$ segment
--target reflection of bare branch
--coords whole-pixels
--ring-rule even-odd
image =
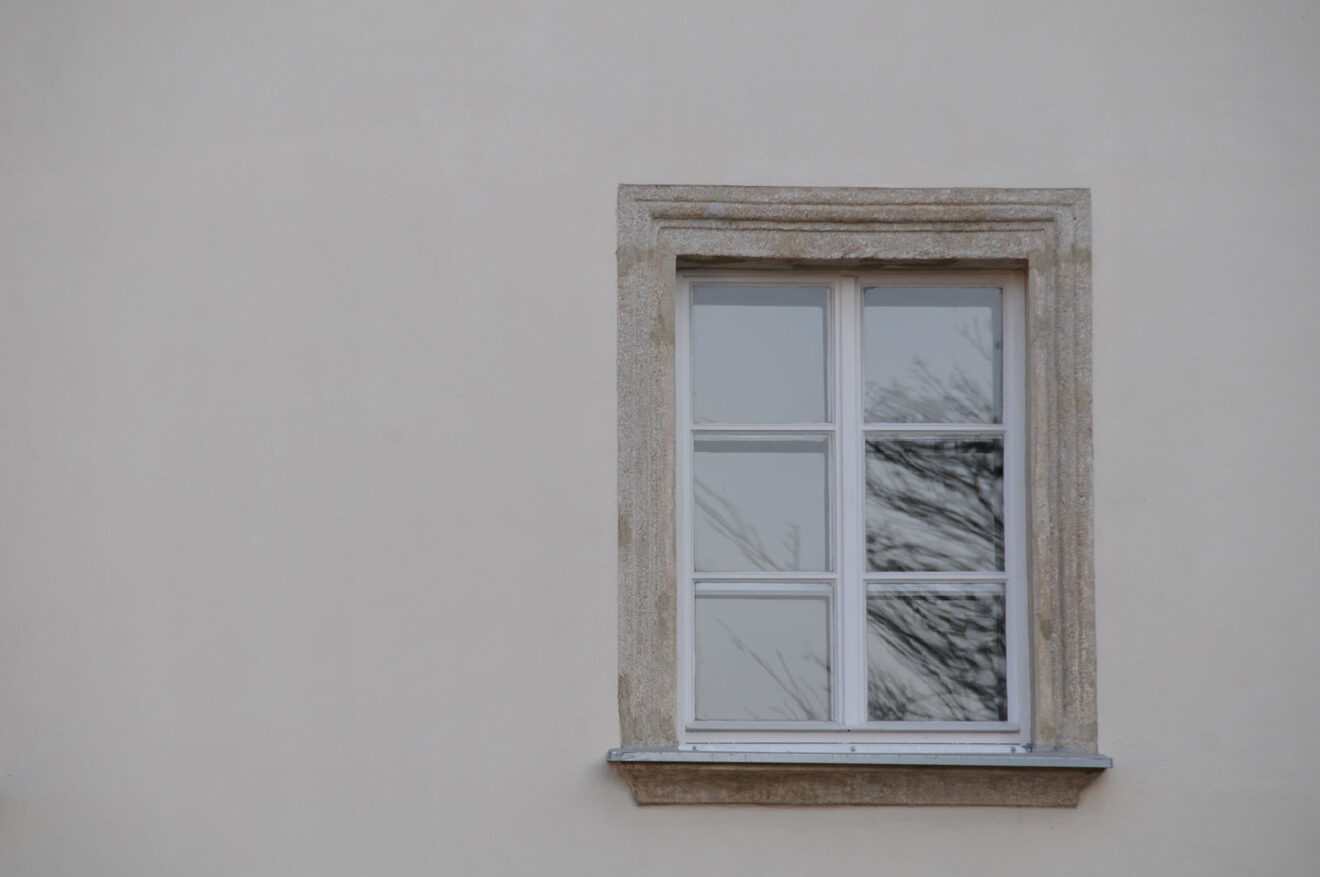
[[[865,486],[868,517],[865,549],[869,568],[875,571],[1003,570],[1004,532],[1003,498],[1004,450],[1002,438],[975,436],[923,438],[875,436],[866,438]],[[993,721],[1007,718],[1006,655],[1003,596],[923,593],[872,597],[867,604],[868,658],[868,709],[871,720],[916,721]],[[872,382],[866,385],[867,421],[873,423],[988,423],[997,419],[995,389],[969,376],[957,363],[941,377],[922,359],[915,359],[906,377],[884,388]],[[800,569],[801,532],[790,524],[777,545],[772,532],[767,541],[743,516],[744,511],[698,479],[694,496],[697,513],[745,561],[748,572]],[[769,711],[787,720],[829,719],[829,664],[823,656],[805,653],[800,659],[824,670],[825,686],[811,684],[815,672],[796,674],[781,650],[759,654],[721,620],[732,644],[751,659],[782,693],[782,704]],[[957,328],[971,350],[991,361],[1000,354],[986,324],[974,322]]]
[[[766,571],[782,570],[786,568],[775,560],[764,545],[756,528],[744,521],[737,505],[722,496],[699,479],[694,479],[694,502],[700,513],[704,514],[713,529],[727,540],[751,565],[751,569]]]
[[[900,384],[896,379],[887,388],[871,381],[866,383],[867,408],[866,415],[868,422],[879,423],[933,422],[961,422],[968,423],[991,422],[995,419],[994,405],[984,386],[956,367],[949,383],[936,376],[924,360],[916,359],[910,369],[908,379]]]
[[[801,527],[796,524],[789,524],[783,540],[783,544],[787,552],[788,562],[785,568],[790,569],[803,569],[800,562],[801,542]]]
[[[780,649],[774,652],[778,668],[746,644],[723,619],[718,619],[734,646],[746,654],[767,673],[785,695],[785,705],[777,711],[782,719],[823,721],[829,719],[828,682],[823,690],[809,688],[793,674]],[[824,657],[813,653],[807,653],[802,656],[806,661],[824,669],[825,679],[829,679],[828,663]],[[744,706],[750,718],[763,719],[767,716],[753,715],[754,711]]]
[[[1003,490],[1004,447],[1001,439],[988,437],[904,438],[876,436],[866,439],[867,553],[869,569],[883,571],[1002,570],[1004,545]],[[931,721],[1005,720],[1007,716],[1006,655],[1003,596],[925,593],[880,595],[868,599],[868,711],[872,720]],[[972,378],[957,363],[943,379],[919,358],[912,363],[905,378],[885,387],[870,382],[865,389],[869,422],[916,423],[983,423],[996,421],[994,388]],[[984,321],[973,320],[955,329],[973,351],[990,364],[1002,353]]]
[[[987,362],[991,362],[998,351],[998,347],[987,334],[990,328],[988,322],[974,319],[958,325],[955,331],[966,340]]]
[[[750,569],[766,571],[801,570],[801,527],[796,524],[785,524],[785,532],[781,543],[786,553],[782,560],[777,560],[764,544],[756,527],[744,521],[738,506],[717,492],[700,479],[694,479],[694,502],[699,512],[703,514],[713,529],[726,540],[750,565]]]
[[[876,571],[939,570],[1002,570],[1003,538],[1002,482],[1003,478],[1003,446],[999,439],[901,439],[873,438],[866,441],[867,462],[866,483],[868,502],[867,552],[870,568]]]
[[[920,713],[912,706],[921,700],[922,694],[913,687],[880,668],[870,667],[868,671],[868,718],[872,721],[903,721]]]
[[[996,418],[992,389],[970,376],[956,362],[948,383],[935,374],[925,360],[919,357],[912,361],[906,377],[901,381],[895,377],[887,387],[868,381],[865,388],[867,421],[875,423],[940,422],[993,422]],[[986,363],[993,363],[1000,352],[992,337],[988,337],[989,325],[983,320],[974,319],[958,325],[955,330]]]
[[[918,721],[926,720],[991,721],[1007,719],[1004,616],[1002,599],[999,595],[943,594],[894,594],[868,599],[867,632],[885,647],[887,662],[873,654],[868,667],[868,708],[871,720]]]
[[[998,439],[883,439],[878,437],[867,440],[866,484],[869,509],[867,552],[871,569],[878,571],[1002,569],[1003,535],[1002,489],[1004,448]],[[871,422],[989,423],[995,419],[994,403],[985,386],[955,365],[947,381],[935,374],[923,360],[915,359],[904,382],[895,381],[888,388],[867,384],[868,418]],[[976,353],[990,363],[1000,354],[985,321],[970,320],[955,329]]]

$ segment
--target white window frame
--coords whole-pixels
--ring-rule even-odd
[[[788,271],[679,271],[675,288],[676,516],[678,585],[678,652],[679,748],[695,750],[764,750],[768,745],[779,751],[900,751],[954,746],[981,751],[1022,751],[1029,739],[1030,711],[1029,652],[1024,629],[1027,624],[1025,470],[1025,280],[1020,271],[895,269],[881,272],[848,272],[801,269]],[[870,585],[888,581],[918,582],[924,579],[950,585],[1003,584],[1006,612],[1008,716],[1003,722],[866,721],[865,599]],[[1003,436],[1004,442],[1005,569],[1003,573],[866,573],[863,568],[865,536],[864,443],[866,434],[928,436],[942,434]],[[692,491],[693,437],[697,434],[776,434],[829,436],[834,573],[695,574],[692,558],[693,495]],[[828,286],[830,299],[828,391],[831,422],[815,424],[694,424],[691,419],[690,356],[691,290],[693,285]],[[995,287],[1002,290],[1003,350],[1003,416],[998,424],[862,424],[862,311],[865,289],[885,286],[903,288]],[[698,591],[705,595],[825,594],[830,605],[831,721],[697,721],[694,716],[695,682],[694,606]],[[720,579],[739,581],[738,587],[720,587]]]

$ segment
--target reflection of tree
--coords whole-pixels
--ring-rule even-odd
[[[824,684],[813,687],[795,675],[780,650],[775,650],[773,659],[768,659],[750,647],[722,618],[718,621],[725,630],[732,644],[747,655],[771,678],[784,696],[784,705],[772,711],[777,719],[792,720],[827,721],[830,715],[829,694],[829,667],[826,658],[813,652],[806,652],[801,656],[806,662],[821,669]],[[749,709],[749,719],[767,719],[773,716],[753,715],[754,711]]]
[[[998,721],[1007,719],[1003,599],[997,595],[905,593],[870,597],[867,608],[868,656],[868,714],[873,721]]]
[[[764,571],[801,570],[800,555],[801,549],[800,528],[793,524],[786,524],[786,530],[781,546],[786,553],[783,560],[777,560],[762,540],[757,528],[744,520],[738,506],[699,479],[694,479],[694,502],[698,511],[713,530],[721,536],[750,564],[749,569]]]
[[[999,437],[898,438],[875,435],[866,439],[867,563],[873,571],[910,571],[1003,570],[1003,443]],[[1007,719],[1006,658],[1003,597],[999,595],[893,593],[868,599],[868,711],[872,720],[994,721]],[[992,391],[956,366],[944,380],[919,359],[911,365],[907,380],[886,386],[867,384],[868,422],[988,423],[998,419]],[[973,350],[991,364],[1001,353],[980,320],[958,329]]]
[[[956,362],[947,381],[939,377],[923,358],[914,358],[903,381],[895,377],[888,386],[869,380],[865,387],[867,423],[989,423],[998,419],[992,388],[970,376]],[[990,335],[990,328],[986,321],[973,319],[955,329],[967,342],[967,347],[990,367],[998,361],[1002,349]]]
[[[869,568],[875,571],[972,570],[1002,570],[1003,540],[1002,485],[1003,479],[1002,441],[997,438],[972,438],[904,439],[871,437],[866,440],[866,488],[868,511],[866,546]]]
[[[914,437],[874,434],[865,438],[866,554],[868,569],[879,572],[1000,571],[1004,569],[1003,442],[1000,436],[977,435]],[[1007,718],[1006,650],[1003,594],[904,592],[871,597],[867,602],[868,716],[873,721],[1001,721]],[[865,385],[867,423],[992,423],[998,421],[997,387],[971,378],[957,364],[943,377],[918,358],[912,362],[906,379],[883,386],[873,382]],[[737,506],[698,479],[694,482],[697,513],[746,560],[748,570],[800,570],[798,533],[792,530],[784,540],[785,559],[766,543]],[[726,627],[731,640],[783,691],[784,707],[778,712],[790,720],[829,718],[829,669],[824,657],[804,656],[824,669],[826,684],[812,688],[794,675],[782,653],[760,654]],[[995,364],[1001,354],[987,324],[974,322],[958,330],[980,356]]]
[[[950,380],[946,382],[934,373],[923,360],[918,359],[911,365],[909,381],[901,384],[896,380],[886,387],[873,382],[866,383],[866,414],[868,423],[938,422],[967,423],[991,422],[994,418],[993,402],[987,394],[984,385],[970,378],[959,368],[955,368]]]
[[[868,503],[867,552],[870,569],[877,571],[1002,569],[1003,537],[1002,487],[1004,454],[999,438],[898,439],[875,437],[866,439],[866,483]],[[887,388],[871,381],[866,386],[868,423],[988,423],[997,420],[992,387],[972,378],[955,362],[947,379],[940,377],[919,357],[913,361],[904,380],[894,379]],[[956,328],[969,349],[991,366],[1002,354],[987,321],[973,319]]]

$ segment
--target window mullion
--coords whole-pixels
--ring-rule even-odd
[[[839,282],[839,348],[837,357],[836,406],[839,442],[838,486],[841,508],[839,519],[839,610],[841,647],[840,686],[842,693],[842,722],[851,727],[866,721],[865,598],[862,563],[863,489],[861,411],[861,306],[859,284],[856,276],[843,276]]]

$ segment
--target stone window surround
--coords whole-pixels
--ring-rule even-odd
[[[1090,318],[1090,194],[1086,189],[912,189],[622,185],[618,197],[619,704],[622,745],[607,756],[641,804],[992,804],[1026,806],[1076,806],[1081,789],[1112,763],[1097,750],[1093,591]],[[1028,588],[1030,598],[1031,752],[1022,754],[874,754],[833,753],[817,756],[777,753],[688,751],[677,749],[676,651],[674,289],[677,270],[688,267],[770,268],[827,267],[861,271],[896,267],[1013,269],[1025,273],[1027,286]]]

